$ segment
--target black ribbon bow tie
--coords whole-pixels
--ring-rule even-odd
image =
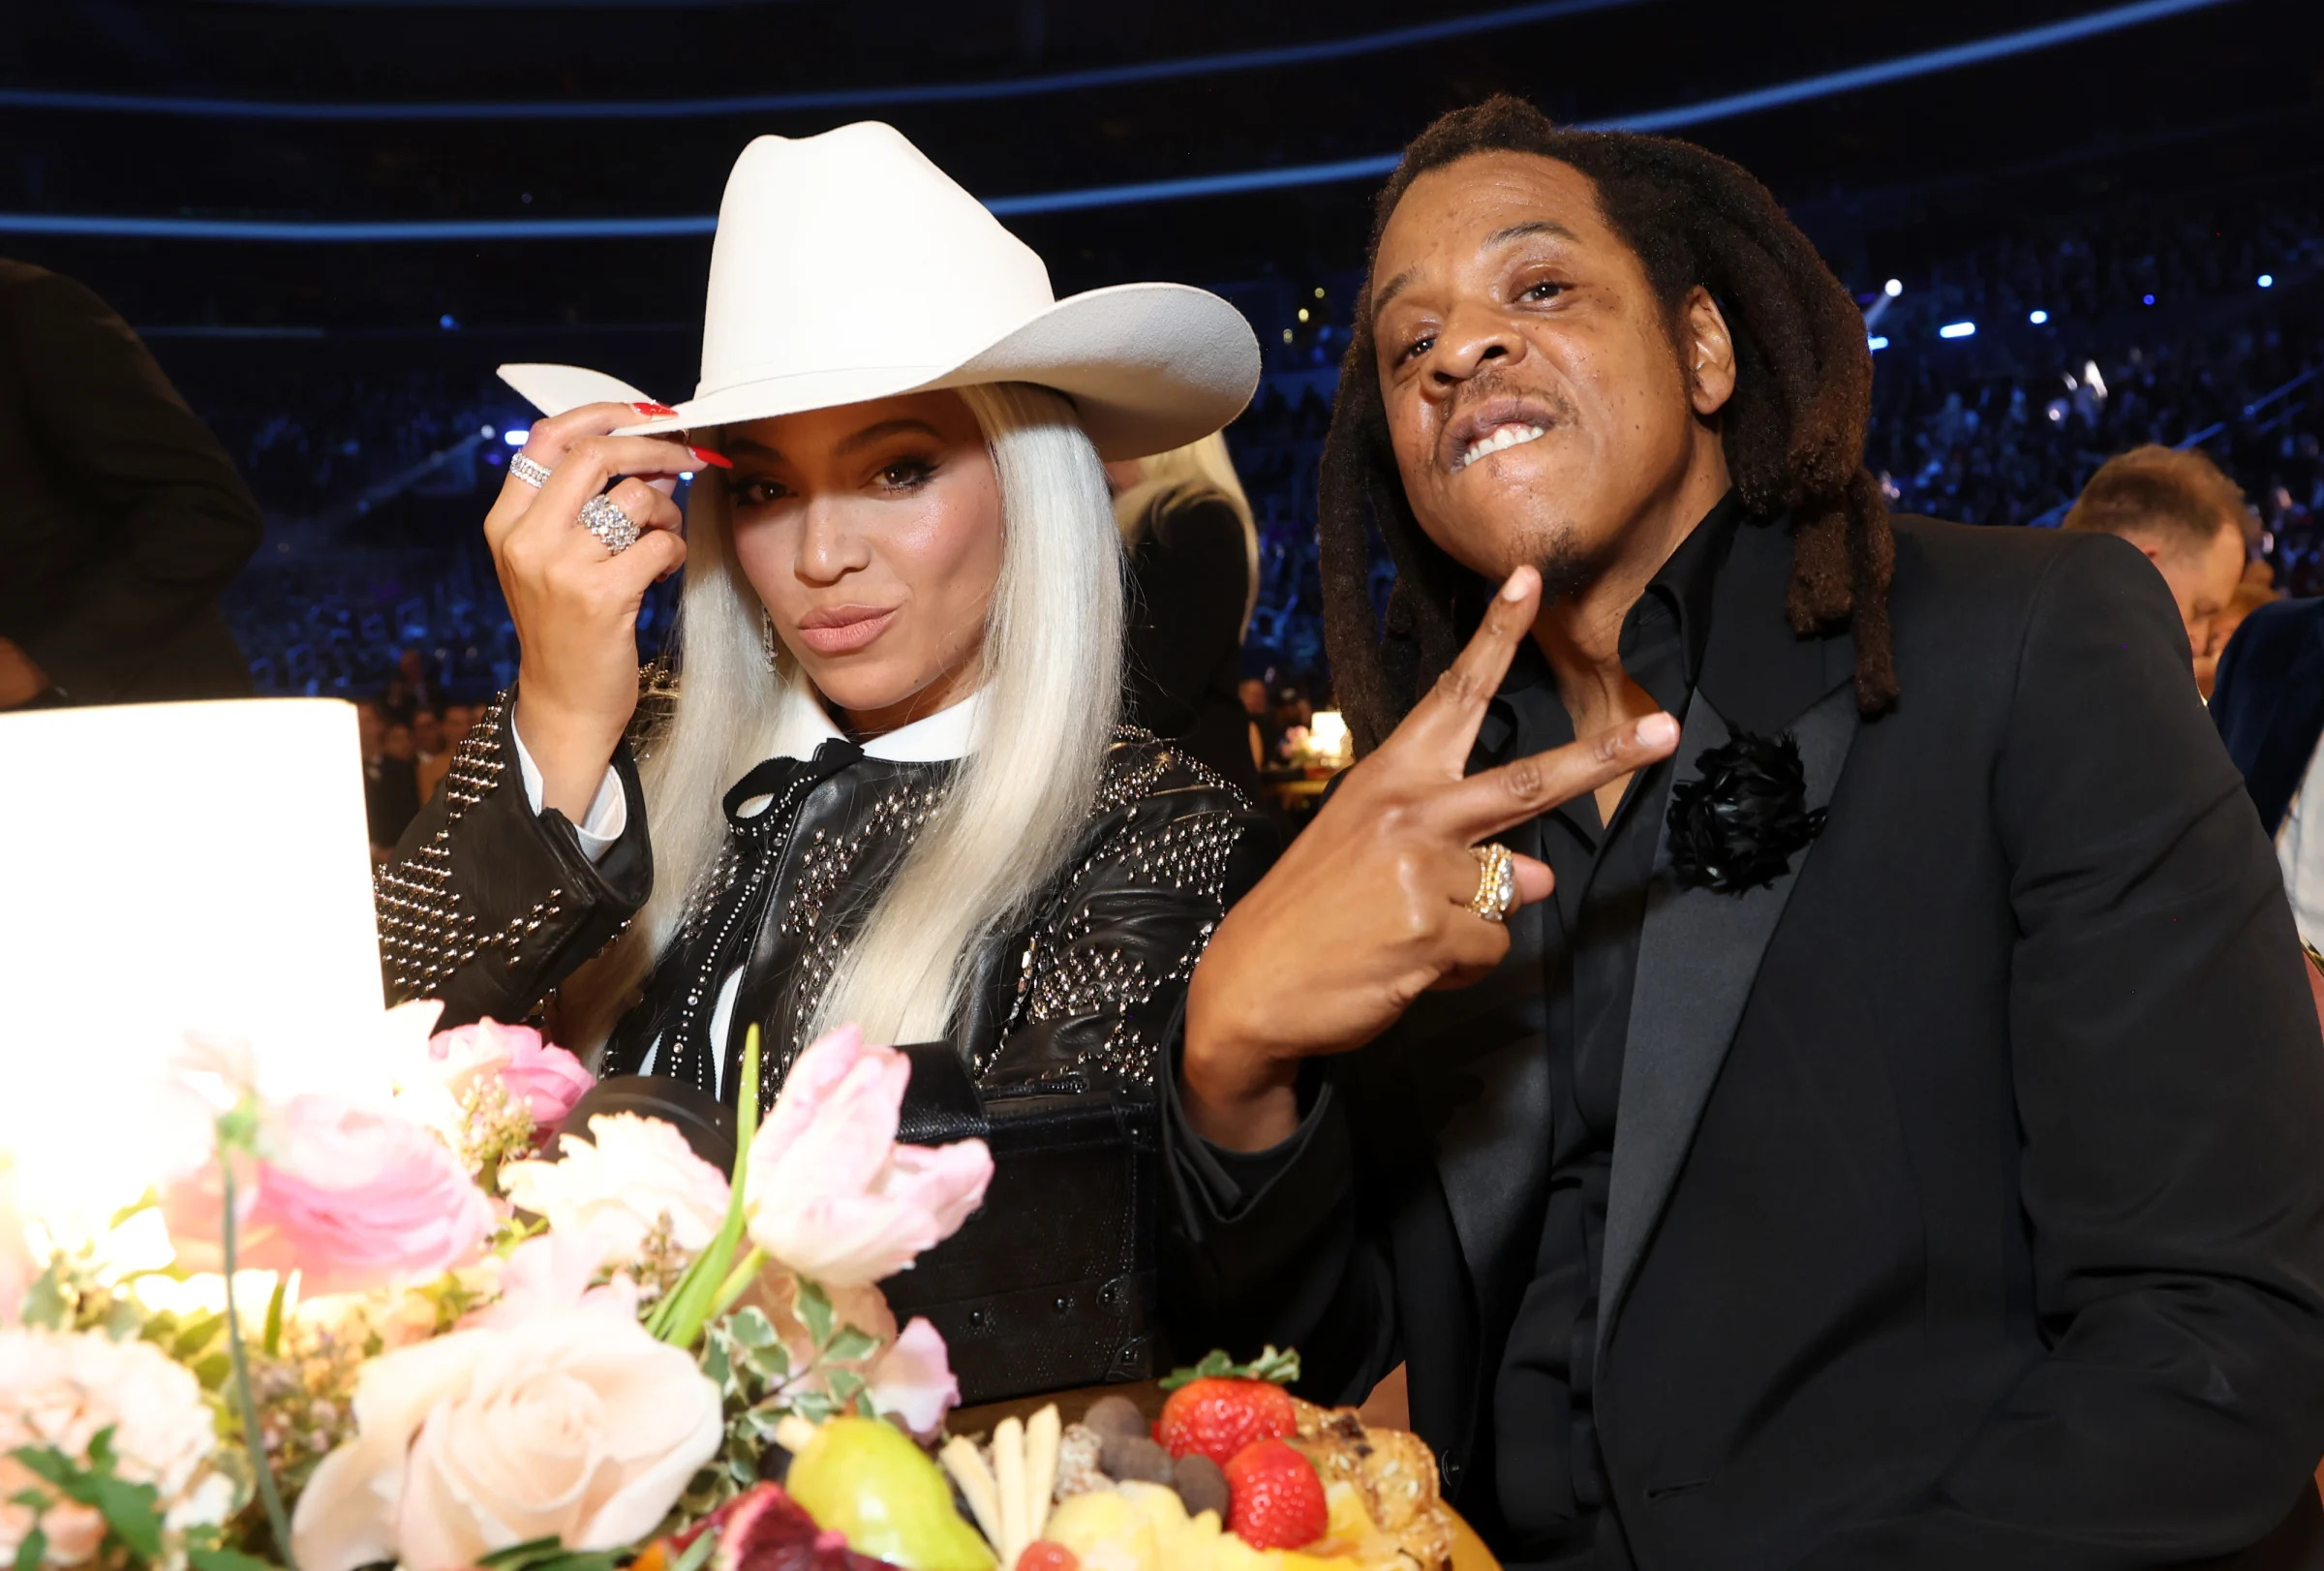
[[[1700,886],[1738,897],[1752,888],[1771,885],[1823,828],[1828,810],[1807,808],[1805,769],[1795,737],[1788,732],[1773,738],[1739,732],[1722,746],[1706,749],[1697,757],[1697,778],[1673,784],[1667,823],[1671,866],[1681,886]]]

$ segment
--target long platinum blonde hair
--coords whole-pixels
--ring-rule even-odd
[[[1246,634],[1259,592],[1259,542],[1252,508],[1234,465],[1223,434],[1213,433],[1197,442],[1140,460],[1139,481],[1119,494],[1115,503],[1116,515],[1125,550],[1134,550],[1144,535],[1173,508],[1209,498],[1224,502],[1240,521],[1244,538],[1247,586],[1242,629]]]
[[[811,1031],[854,1021],[877,1043],[943,1038],[976,979],[978,941],[1020,921],[1062,864],[1089,811],[1117,715],[1121,681],[1122,557],[1100,460],[1064,397],[1029,384],[998,384],[957,388],[980,423],[995,466],[1002,502],[1003,555],[981,647],[979,743],[864,921],[821,994]],[[641,768],[656,872],[652,898],[619,941],[565,986],[569,1038],[598,1049],[674,935],[692,892],[726,843],[722,794],[770,752],[787,715],[821,698],[786,659],[771,671],[762,637],[763,605],[733,556],[726,493],[716,484],[694,486],[687,509],[688,550],[676,636],[680,684],[674,714],[648,741]]]

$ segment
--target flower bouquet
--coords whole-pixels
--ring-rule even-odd
[[[55,1566],[331,1571],[393,1562],[419,1571],[608,1571],[651,1551],[697,1571],[746,1503],[765,1547],[783,1543],[760,1481],[835,1424],[872,1436],[872,1463],[814,1446],[852,1497],[922,1491],[895,1563],[985,1571],[994,1556],[958,1513],[924,1449],[959,1398],[942,1340],[924,1319],[899,1327],[876,1285],[953,1232],[981,1203],[993,1165],[981,1143],[906,1147],[895,1140],[909,1063],[844,1028],[807,1048],[762,1124],[755,1117],[756,1035],[749,1043],[740,1150],[730,1174],[700,1160],[673,1125],[627,1113],[563,1126],[593,1077],[535,1032],[488,1022],[435,1034],[436,1004],[391,1010],[377,1094],[267,1096],[246,1049],[196,1040],[173,1060],[154,1138],[160,1182],[99,1237],[76,1238],[18,1201],[20,1173],[0,1164],[0,1553],[20,1571]],[[785,1497],[802,1556],[768,1565],[872,1565]]]

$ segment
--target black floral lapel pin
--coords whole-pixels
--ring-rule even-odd
[[[1680,883],[1736,895],[1773,883],[1824,826],[1826,809],[1806,807],[1806,774],[1795,737],[1789,733],[1773,738],[1739,732],[1724,745],[1704,750],[1697,759],[1697,778],[1673,785],[1667,819],[1671,865]]]

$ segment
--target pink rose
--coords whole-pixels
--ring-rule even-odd
[[[990,1152],[973,1139],[934,1149],[896,1144],[900,1108],[911,1071],[904,1054],[865,1043],[852,1024],[820,1038],[802,1053],[749,1152],[748,1197],[749,1237],[781,1266],[834,1289],[872,1284],[909,1267],[918,1255],[952,1234],[981,1204],[993,1172]]]
[[[720,1394],[690,1354],[657,1340],[632,1318],[585,1307],[547,1313],[512,1327],[465,1329],[375,1358],[364,1366],[352,1402],[357,1434],[323,1458],[296,1504],[290,1528],[296,1562],[305,1571],[345,1571],[396,1561],[411,1571],[454,1571],[523,1541],[553,1537],[574,1551],[615,1550],[637,1543],[662,1522],[699,1467],[717,1453],[724,1434]]]
[[[417,1068],[398,1076],[402,1095],[419,1099],[421,1121],[435,1125],[457,1118],[457,1104],[477,1081],[495,1077],[510,1097],[523,1103],[530,1112],[537,1141],[552,1137],[568,1113],[595,1083],[595,1076],[567,1050],[547,1043],[535,1028],[503,1025],[488,1018],[431,1036]],[[447,1104],[428,1112],[428,1103]]]
[[[402,1118],[322,1095],[301,1095],[264,1117],[260,1131],[261,1157],[253,1165],[238,1164],[239,1268],[302,1272],[307,1295],[355,1291],[405,1279],[431,1278],[474,1256],[497,1221],[492,1207],[450,1151],[426,1129]],[[182,1265],[197,1270],[220,1270],[220,1190],[215,1158],[186,1174],[164,1192],[164,1215]]]

